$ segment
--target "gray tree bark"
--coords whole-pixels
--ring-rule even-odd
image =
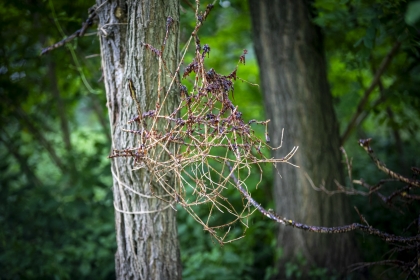
[[[261,82],[267,115],[270,120],[270,136],[275,145],[280,142],[282,128],[285,128],[283,148],[275,152],[273,156],[281,157],[294,146],[300,147],[293,161],[301,168],[296,168],[289,165],[278,165],[274,183],[274,197],[278,214],[302,223],[319,226],[337,226],[350,223],[348,204],[344,195],[336,195],[332,197],[314,191],[305,175],[306,172],[317,187],[324,181],[327,189],[336,189],[334,180],[343,182],[341,158],[339,148],[339,131],[326,74],[326,64],[320,29],[311,23],[310,4],[302,0],[267,1],[249,0],[253,25],[254,45],[260,69]],[[315,265],[337,270],[342,270],[356,260],[356,252],[351,234],[336,235],[314,234],[289,228],[279,227],[278,246],[283,249],[284,254],[278,265],[282,269],[285,262],[292,261],[298,254],[302,254],[308,261],[308,265]],[[277,176],[277,170],[282,176]]]
[[[138,146],[135,134],[124,132],[122,128],[136,130],[141,128],[127,125],[128,121],[137,115],[135,104],[130,96],[127,79],[131,79],[136,89],[137,99],[140,103],[142,112],[155,109],[158,90],[158,59],[152,52],[142,47],[141,43],[148,43],[160,50],[165,36],[167,16],[171,16],[175,21],[167,40],[164,55],[168,69],[174,74],[177,65],[178,53],[179,5],[177,0],[160,1],[156,0],[127,0],[97,0],[102,63],[112,135],[112,149],[120,150]],[[116,233],[118,248],[115,257],[117,279],[181,279],[181,266],[175,212],[167,202],[154,198],[154,196],[163,194],[163,190],[155,185],[146,169],[133,170],[133,160],[128,158],[113,158],[112,162]],[[170,113],[174,109],[177,93],[172,91],[163,110]],[[160,92],[162,97],[170,82],[170,76],[162,74],[162,86],[167,87]]]

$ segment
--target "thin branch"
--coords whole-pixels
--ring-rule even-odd
[[[119,209],[116,205],[114,201],[114,209],[118,212],[125,214],[138,215],[145,214],[156,213],[161,212],[169,208],[171,208],[176,211],[172,204],[168,204],[168,205],[160,209],[155,210],[139,211],[133,211],[135,212],[130,211],[126,211]]]
[[[356,195],[369,196],[373,191],[366,192],[362,191],[360,191],[352,187],[353,188],[348,188],[342,185],[337,181],[335,179],[335,183],[337,187],[337,190],[329,190],[326,188],[324,183],[320,184],[320,186],[319,187],[315,186],[315,185],[312,180],[306,172],[304,174],[308,181],[311,186],[315,191],[322,192],[330,196],[337,194]],[[357,181],[355,180],[351,182],[353,183],[357,183]]]
[[[232,172],[230,176],[235,183],[236,188],[240,191],[249,202],[260,212],[267,217],[277,222],[286,226],[290,226],[296,228],[310,232],[336,234],[350,232],[355,230],[359,230],[367,233],[370,235],[378,236],[379,237],[387,242],[395,242],[408,243],[420,241],[420,234],[415,236],[409,237],[398,236],[381,231],[372,227],[356,223],[348,225],[336,227],[328,227],[312,226],[300,223],[280,216],[276,214],[272,211],[268,211],[265,209],[251,197],[249,193],[244,189],[236,177]],[[230,163],[226,162],[226,165],[231,169]]]
[[[93,55],[89,55],[85,56],[85,59],[96,58],[94,57],[99,57],[102,55],[98,54],[91,54]]]
[[[412,187],[408,185],[403,188],[400,189],[394,192],[386,198],[386,203],[391,203],[391,202],[395,197],[399,196],[407,198],[407,193],[410,189]]]
[[[40,142],[41,145],[46,149],[50,156],[52,160],[63,172],[67,172],[69,170],[67,170],[54,149],[54,145],[51,144],[42,134],[36,127],[31,120],[31,119],[26,113],[23,109],[17,106],[17,107],[15,111],[17,114],[16,118],[19,120],[19,118],[23,120],[29,130],[33,135],[36,140]]]
[[[376,262],[372,262],[364,263],[366,262],[358,263],[354,264],[349,266],[350,270],[351,268],[350,272],[366,267],[369,267],[375,265],[388,265],[401,267],[401,266],[405,267],[409,267],[413,264],[411,263],[406,263],[402,261],[398,260],[385,260]]]
[[[183,0],[183,2],[185,2],[194,12],[195,10],[195,8],[192,3],[191,3],[187,0]]]
[[[367,226],[371,226],[369,224],[363,215],[361,214],[360,213],[357,207],[355,206],[354,205],[355,210],[359,216],[359,217],[363,223],[364,222]]]
[[[359,116],[361,115],[370,95],[379,83],[381,77],[397,52],[402,42],[397,41],[389,52],[386,56],[382,61],[379,68],[376,72],[374,77],[368,89],[364,92],[363,96],[358,105],[355,113],[351,119],[345,131],[341,137],[341,146],[345,143],[354,127]]]
[[[106,120],[103,115],[101,104],[100,104],[98,99],[98,95],[91,94],[87,96],[91,99],[92,103],[92,107],[97,117],[102,128],[102,130],[106,136],[108,142],[111,142],[111,137],[108,126],[106,123]]]
[[[368,139],[360,139],[359,141],[359,145],[364,148],[364,149],[368,154],[374,162],[378,168],[379,169],[390,176],[391,177],[415,187],[420,187],[420,181],[412,179],[407,178],[387,168],[375,155],[372,148],[370,146],[370,142],[372,139],[370,138]]]
[[[84,36],[87,29],[91,26],[92,26],[94,19],[97,16],[96,11],[100,8],[94,8],[97,6],[95,5],[89,9],[89,16],[85,22],[83,23],[82,28],[78,30],[71,35],[56,43],[49,47],[45,48],[42,50],[40,55],[43,55],[55,49],[63,46],[67,43],[78,37],[82,37]]]
[[[51,83],[51,91],[56,103],[58,115],[60,120],[62,134],[62,138],[66,148],[67,153],[71,153],[72,148],[70,135],[70,131],[67,118],[66,111],[66,106],[62,99],[58,85],[58,81],[57,80],[55,63],[49,58],[48,67],[48,71],[49,79]]]
[[[359,116],[356,121],[355,126],[356,127],[360,126],[369,115],[370,112],[375,108],[386,100],[385,96],[381,95],[380,97],[375,100],[371,106],[362,112]]]

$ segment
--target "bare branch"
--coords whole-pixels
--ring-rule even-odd
[[[362,222],[363,222],[368,226],[370,226],[363,215],[361,215],[357,207],[355,205],[354,207]]]
[[[370,142],[372,139],[370,138],[368,139],[360,139],[359,141],[359,145],[364,148],[364,149],[368,154],[379,169],[390,176],[391,177],[415,187],[420,187],[420,181],[412,179],[407,178],[387,168],[375,155],[372,148],[370,146]]]
[[[260,212],[267,217],[279,223],[284,225],[293,227],[310,232],[336,234],[349,232],[357,230],[379,237],[387,242],[393,242],[410,243],[420,241],[420,234],[410,237],[398,236],[381,231],[370,226],[360,225],[362,224],[355,223],[348,225],[336,227],[328,227],[312,226],[304,224],[294,221],[290,219],[284,218],[276,214],[272,211],[268,211],[262,207],[259,203],[256,202],[242,186],[233,173],[231,173],[231,178],[236,183],[236,187],[253,206]],[[228,161],[225,165],[229,165]]]
[[[89,16],[85,22],[83,23],[82,28],[78,30],[71,35],[56,43],[42,50],[40,55],[44,55],[51,51],[55,49],[63,46],[67,43],[78,37],[82,37],[84,36],[87,29],[92,25],[97,14],[96,13],[99,7],[97,8],[96,9],[96,4],[89,9]]]

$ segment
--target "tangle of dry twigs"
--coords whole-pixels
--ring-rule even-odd
[[[276,159],[265,156],[271,151],[281,147],[270,147],[267,129],[269,120],[263,121],[252,120],[246,121],[242,118],[242,114],[230,99],[233,95],[237,69],[240,63],[245,64],[246,49],[240,56],[236,68],[228,75],[220,75],[213,69],[206,69],[205,61],[210,52],[210,47],[206,44],[202,47],[197,34],[202,24],[212,9],[212,5],[208,5],[203,14],[196,12],[197,24],[185,49],[185,53],[191,41],[195,40],[195,58],[186,66],[182,77],[194,76],[194,85],[190,90],[177,80],[178,70],[173,76],[166,70],[163,52],[172,19],[167,19],[166,37],[160,49],[143,42],[142,46],[153,53],[159,61],[159,79],[163,74],[172,76],[172,82],[163,98],[157,93],[158,100],[154,109],[143,113],[136,97],[136,91],[131,80],[127,81],[132,98],[136,102],[138,115],[129,121],[129,125],[134,128],[124,130],[138,136],[138,145],[121,150],[114,150],[109,158],[126,157],[134,158],[133,170],[146,168],[151,175],[151,180],[165,190],[167,196],[160,198],[169,202],[177,202],[196,220],[222,244],[233,240],[226,240],[231,225],[238,222],[247,227],[246,218],[256,210],[251,210],[248,199],[241,209],[236,209],[225,194],[228,188],[247,188],[246,182],[252,173],[258,172],[261,183],[262,171],[261,164],[291,163],[289,161],[297,150],[297,146],[282,158]],[[164,115],[161,110],[171,89],[175,85],[179,86],[181,101],[172,114]],[[230,222],[222,224],[212,224],[211,217],[214,210],[230,215]],[[265,126],[266,135],[265,140],[258,139],[252,127],[256,125]],[[202,205],[209,205],[208,217],[199,217],[194,209]],[[158,88],[162,88],[160,78]],[[236,181],[231,180],[234,175]]]

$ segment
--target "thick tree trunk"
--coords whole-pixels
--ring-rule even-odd
[[[155,0],[144,1],[134,0],[125,1],[121,0],[97,0],[101,46],[102,63],[113,141],[112,148],[120,150],[138,145],[138,138],[133,134],[122,131],[123,128],[137,130],[141,128],[127,125],[127,121],[137,116],[136,106],[130,96],[127,79],[131,79],[136,89],[137,97],[144,112],[155,108],[158,89],[158,59],[152,52],[142,47],[141,43],[148,43],[160,50],[165,36],[167,16],[174,18],[174,25],[169,34],[164,53],[168,69],[175,74],[178,50],[179,4],[176,0],[161,1]],[[181,279],[181,270],[175,211],[165,202],[153,197],[164,192],[151,181],[146,169],[133,170],[133,160],[126,158],[113,158],[112,163],[114,183],[113,187],[117,238],[116,271],[117,279]],[[164,110],[172,112],[175,104],[177,94],[173,91],[166,103],[168,105]],[[170,77],[162,74],[161,88],[169,85]],[[161,95],[165,94],[163,89]]]
[[[270,126],[270,135],[274,145],[279,144],[282,128],[285,130],[283,148],[275,152],[274,157],[284,156],[285,151],[290,151],[293,146],[298,145],[299,149],[293,160],[300,168],[282,164],[276,166],[281,176],[275,176],[274,191],[277,213],[288,218],[311,225],[324,226],[337,226],[350,223],[348,204],[344,195],[329,196],[314,191],[305,175],[306,172],[317,187],[324,181],[328,189],[336,188],[333,180],[343,182],[342,167],[340,156],[338,127],[326,75],[326,66],[321,34],[319,29],[311,23],[310,5],[302,0],[268,1],[250,0],[250,7],[253,24],[254,44],[260,68],[261,82],[264,95],[267,118],[271,119]],[[314,265],[340,270],[355,260],[355,250],[350,234],[330,235],[309,233],[291,228],[281,227],[279,231],[278,246],[284,249],[284,257],[280,262],[280,266],[288,261],[292,261],[297,254],[302,254],[308,261],[308,265]]]

